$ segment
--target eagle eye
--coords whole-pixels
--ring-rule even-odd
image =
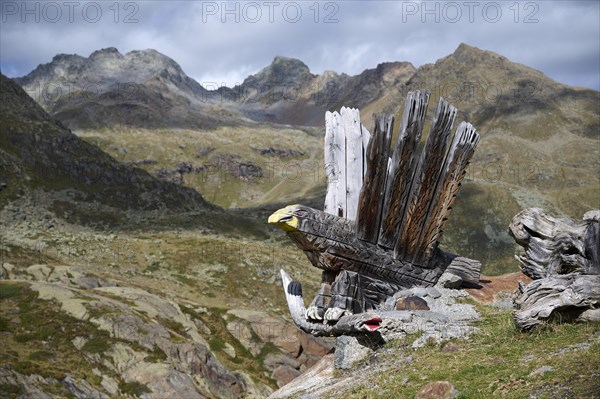
[[[307,215],[307,212],[304,210],[296,210],[294,213],[296,216],[303,217]]]

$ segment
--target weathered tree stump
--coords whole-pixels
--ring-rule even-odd
[[[527,286],[520,286],[520,295],[516,300],[515,323],[520,330],[527,330],[549,320],[568,321],[579,321],[600,320],[600,210],[588,211],[582,220],[552,217],[539,208],[529,208],[516,215],[509,226],[509,230],[515,241],[525,249],[525,254],[518,256],[522,272],[535,280]]]
[[[481,264],[477,261],[444,252],[437,247],[470,159],[479,140],[479,135],[470,124],[462,121],[452,139],[451,131],[457,109],[440,98],[423,151],[417,153],[430,93],[416,91],[408,94],[396,146],[391,150],[394,122],[393,116],[383,114],[375,115],[372,135],[361,123],[359,110],[342,108],[340,112],[326,112],[325,159],[328,184],[324,212],[297,204],[279,210],[269,217],[269,222],[278,225],[307,256],[313,265],[323,270],[321,289],[309,307],[305,309],[300,284],[293,281],[282,271],[283,282],[292,318],[301,329],[315,335],[336,335],[375,330],[380,319],[373,312],[390,297],[404,288],[433,286],[444,272],[454,273],[465,281],[478,282]]]

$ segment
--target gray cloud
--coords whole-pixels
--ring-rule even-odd
[[[317,74],[327,70],[356,74],[383,61],[408,61],[417,66],[432,62],[451,53],[462,42],[499,53],[514,61],[539,69],[552,78],[573,85],[600,89],[600,4],[595,1],[569,2],[545,1],[501,2],[467,1],[445,2],[375,1],[365,2],[355,1],[319,2],[317,8],[314,1],[263,1],[249,2],[151,1],[113,2],[39,2],[1,1],[0,58],[2,72],[10,76],[22,76],[59,53],[75,53],[85,56],[100,48],[117,47],[122,53],[136,49],[153,48],[176,60],[188,74],[201,82],[222,82],[231,86],[270,63],[275,54],[300,58]]]

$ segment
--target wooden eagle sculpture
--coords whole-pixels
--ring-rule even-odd
[[[437,247],[469,162],[479,141],[479,135],[471,124],[462,121],[451,139],[451,131],[457,109],[441,98],[438,103],[423,150],[417,155],[430,93],[415,91],[408,94],[396,145],[392,152],[390,148],[395,117],[384,114],[375,114],[372,134],[360,124],[359,110],[342,108],[340,113],[326,112],[325,160],[328,183],[324,211],[300,205],[291,205],[274,212],[267,221],[280,227],[297,246],[304,251],[312,265],[323,270],[321,288],[308,308],[304,307],[300,282],[292,282],[286,271],[281,271],[284,288],[292,318],[299,328],[314,335],[336,335],[375,331],[381,321],[379,306],[401,289],[433,286],[444,272],[452,272],[468,282],[478,282],[481,264],[477,261],[444,252]]]

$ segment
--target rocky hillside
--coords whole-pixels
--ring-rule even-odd
[[[172,214],[190,212],[195,215],[194,224],[219,231],[231,231],[236,229],[221,209],[207,203],[199,193],[192,189],[153,177],[143,170],[119,162],[95,146],[77,137],[60,122],[51,117],[13,81],[1,75],[0,80],[2,99],[0,106],[0,121],[2,128],[0,139],[0,165],[2,169],[0,192],[3,223],[41,218],[44,210],[72,223],[96,226],[113,226],[122,225],[124,221],[134,224],[164,218],[178,219]],[[236,226],[247,225],[239,215],[236,219]],[[213,218],[202,217],[209,212]],[[48,222],[46,227],[56,223]]]
[[[269,316],[266,312],[204,307],[185,299],[127,285],[122,281],[105,278],[82,271],[80,267],[36,265],[23,268],[5,262],[0,269],[0,299],[0,333],[10,349],[4,349],[0,367],[0,386],[4,397],[71,397],[82,398],[137,397],[161,399],[168,397],[203,398],[264,398],[275,388],[289,382],[302,371],[316,363],[331,348],[329,343],[298,333],[285,319]]]

